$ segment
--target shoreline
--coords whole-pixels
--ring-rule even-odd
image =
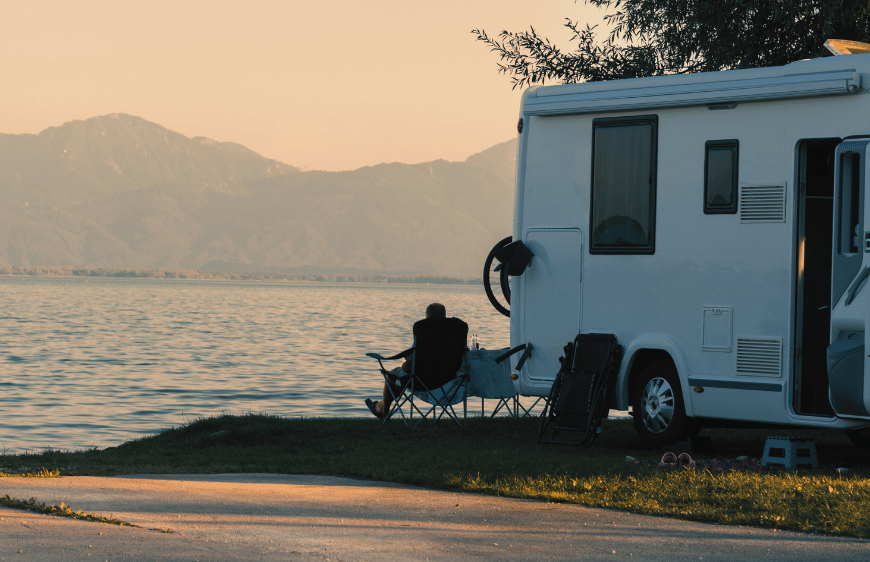
[[[481,285],[482,281],[478,279],[429,274],[387,274],[365,273],[318,273],[267,271],[208,271],[185,269],[141,268],[118,268],[75,266],[0,266],[0,276],[19,277],[48,277],[149,279],[247,281],[282,281],[343,283],[393,284]]]

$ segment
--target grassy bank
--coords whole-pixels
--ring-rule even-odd
[[[708,468],[665,468],[625,461],[628,455],[647,461],[657,461],[662,453],[641,449],[628,420],[606,421],[604,436],[590,449],[550,445],[535,446],[537,419],[470,419],[468,431],[443,423],[410,431],[395,421],[382,426],[377,420],[287,419],[258,415],[207,418],[149,437],[102,450],[0,456],[0,470],[10,473],[59,470],[63,474],[96,475],[249,472],[332,475],[397,482],[431,488],[573,503],[695,520],[870,538],[870,453],[854,449],[841,432],[799,431],[801,436],[815,437],[822,468],[810,471],[727,469],[720,473]],[[766,435],[796,435],[783,430],[704,430],[712,438],[713,450],[695,459],[733,459],[742,455],[760,458]],[[849,467],[847,473],[837,473],[836,467]]]

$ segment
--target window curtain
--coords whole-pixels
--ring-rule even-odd
[[[620,215],[627,216],[639,222],[648,241],[650,234],[650,213],[652,178],[651,154],[653,129],[651,124],[631,124],[633,125],[598,127],[595,132],[595,153],[593,167],[593,215],[596,228],[606,219]]]

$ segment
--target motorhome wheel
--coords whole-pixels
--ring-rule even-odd
[[[670,360],[659,360],[651,363],[644,368],[636,385],[632,403],[635,429],[642,442],[646,445],[655,448],[667,446],[685,437],[689,428],[689,420],[686,416],[677,371]]]

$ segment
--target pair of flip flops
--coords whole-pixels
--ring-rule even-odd
[[[383,402],[381,401],[376,402],[370,399],[366,399],[365,402],[366,405],[375,417],[379,419],[383,419]]]
[[[692,459],[690,455],[686,453],[682,453],[678,456],[672,452],[668,452],[663,455],[658,467],[675,467],[679,465],[690,468],[695,468],[696,464]]]

